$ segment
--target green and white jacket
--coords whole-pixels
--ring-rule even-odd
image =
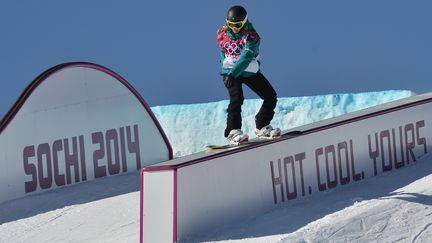
[[[236,77],[249,77],[259,72],[259,51],[260,37],[253,27],[251,23],[247,21],[247,25],[238,33],[234,33],[231,29],[226,26],[220,28],[217,33],[217,42],[221,50],[220,60],[222,65],[221,75],[230,74]]]

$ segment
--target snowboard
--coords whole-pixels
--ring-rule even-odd
[[[274,138],[269,138],[259,139],[259,138],[245,142],[241,143],[237,145],[226,144],[224,145],[209,145],[205,147],[210,150],[220,150],[229,149],[233,148],[246,146],[263,143],[271,141],[276,141],[282,139],[287,139],[292,138],[303,135],[302,131],[295,130],[297,131],[293,131],[286,133],[285,133],[278,137]]]

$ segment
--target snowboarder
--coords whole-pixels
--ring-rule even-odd
[[[228,91],[230,99],[230,103],[227,110],[228,114],[227,119],[227,124],[224,135],[228,140],[229,144],[238,144],[248,141],[248,135],[243,133],[241,129],[242,124],[241,115],[241,107],[244,100],[242,85],[245,84],[259,96],[264,102],[255,117],[256,128],[255,132],[258,138],[273,138],[278,137],[282,134],[279,128],[274,128],[269,124],[273,118],[277,100],[277,94],[269,82],[260,71],[259,52],[260,37],[249,20],[246,10],[241,6],[232,6],[227,13],[226,24],[217,31],[217,42],[221,50],[221,59],[222,69],[221,73],[225,85]]]

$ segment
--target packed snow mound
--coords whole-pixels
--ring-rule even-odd
[[[217,102],[185,105],[172,105],[152,107],[152,110],[166,133],[170,142],[173,147],[174,156],[179,157],[201,151],[209,144],[226,144],[226,140],[223,135],[226,123],[227,109],[229,101],[227,100]],[[283,98],[279,98],[272,123],[273,127],[278,127],[283,130],[342,115],[348,113],[407,97],[414,95],[414,92],[403,90],[391,90],[387,91],[359,93],[333,94],[317,96]],[[254,118],[261,106],[263,100],[257,99],[247,99],[242,108],[243,126],[242,130],[254,138],[255,121]]]

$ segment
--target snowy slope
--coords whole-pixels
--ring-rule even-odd
[[[203,232],[186,241],[189,242],[365,242],[432,242],[432,158],[430,154],[417,162],[397,171],[393,171],[377,177],[357,183],[319,194],[290,206],[289,210],[284,206],[270,212],[217,228],[209,232]],[[139,173],[132,173],[126,175],[105,178],[8,202],[0,204],[0,242],[139,242]],[[300,110],[306,114],[318,114],[323,107],[334,107],[324,112],[332,116],[341,110],[348,113],[348,105],[361,103],[352,96],[353,101],[336,106],[332,102],[346,96],[342,95],[307,98],[323,101],[321,106],[311,106],[309,110],[299,101],[292,107],[293,111]],[[169,136],[175,136],[180,121],[187,118],[179,115],[170,126],[165,120],[161,122]],[[398,94],[392,91],[385,93],[376,93],[374,97],[369,96],[367,100],[381,103],[387,100],[387,93]],[[190,151],[187,142],[175,142],[170,138],[176,151]],[[186,136],[188,131],[178,129],[179,135]],[[209,116],[206,123],[214,124],[214,117]],[[194,113],[184,108],[183,116]],[[304,115],[304,122],[314,122]],[[188,106],[196,111],[201,109]],[[356,104],[354,110],[359,108]]]
[[[59,190],[55,190],[40,194],[0,204],[0,242],[129,242],[139,242],[139,172],[124,175],[99,179],[92,182],[79,184]]]

